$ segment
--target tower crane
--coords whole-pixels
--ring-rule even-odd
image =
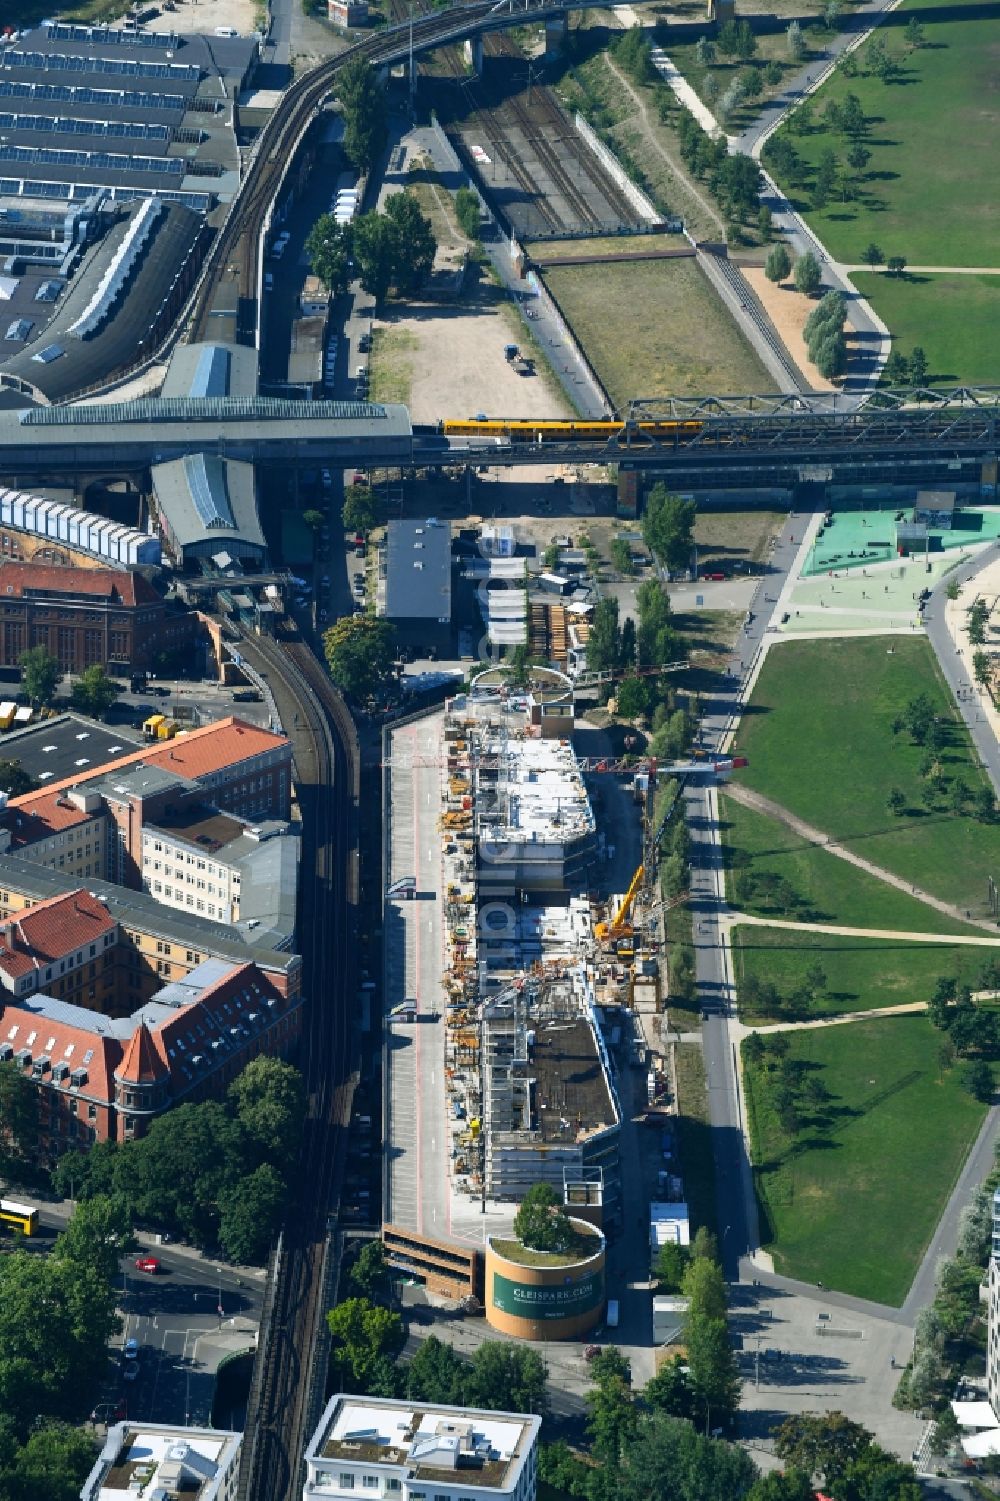
[[[614,915],[610,920],[598,922],[594,930],[596,941],[603,945],[612,944],[617,948],[619,943],[631,947],[634,937],[632,911],[648,869],[652,869],[666,828],[682,805],[682,795],[688,778],[685,774],[678,780],[671,800],[650,843],[649,847]]]

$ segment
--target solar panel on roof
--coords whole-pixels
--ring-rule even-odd
[[[227,395],[229,385],[230,355],[229,351],[219,346],[212,345],[201,350],[189,393],[194,398],[218,397]]]
[[[218,456],[199,453],[186,455],[183,460],[186,479],[195,509],[206,528],[224,528],[235,529],[235,522],[227,495],[223,462]]]

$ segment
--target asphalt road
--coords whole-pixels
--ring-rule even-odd
[[[717,1214],[725,1275],[731,1280],[738,1280],[741,1259],[758,1246],[755,1204],[749,1162],[745,1152],[727,1020],[733,1005],[725,949],[719,941],[718,920],[725,910],[723,858],[708,785],[697,785],[688,792],[688,821],[692,844],[691,903],[694,920],[696,976],[704,1018],[702,1032],[717,1183]],[[718,750],[738,708],[743,681],[764,638],[796,552],[805,522],[793,514],[785,520],[750,608],[752,614],[734,651],[729,685],[706,703],[701,742],[706,751]]]
[[[944,619],[948,582],[956,576],[967,582],[974,581],[979,573],[1000,557],[1000,544],[993,544],[985,549],[973,562],[962,567],[957,575],[952,571],[933,591],[925,611],[927,634],[981,760],[988,772],[996,790],[1000,795],[1000,747],[990,725],[979,708],[979,694],[969,677],[953,644]]]
[[[137,1249],[122,1258],[119,1308],[125,1325],[116,1346],[133,1336],[140,1341],[139,1374],[134,1382],[123,1381],[121,1359],[115,1351],[109,1361],[105,1401],[121,1394],[131,1419],[160,1422],[209,1421],[216,1368],[225,1353],[250,1346],[251,1328],[258,1326],[265,1278],[261,1270],[234,1267],[207,1259],[187,1247],[155,1244],[155,1237],[142,1234]],[[55,1234],[65,1226],[71,1206],[62,1204],[40,1206],[42,1230],[30,1247],[43,1255],[51,1248]],[[153,1255],[162,1263],[159,1275],[140,1272],[134,1267],[137,1256]]]

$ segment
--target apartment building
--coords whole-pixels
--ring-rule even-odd
[[[533,1416],[422,1403],[418,1406],[392,1399],[339,1394],[330,1399],[305,1453],[306,1475],[303,1498],[329,1497],[347,1501],[457,1501],[535,1501],[537,1489],[536,1453],[541,1419]]]
[[[236,1496],[242,1435],[236,1432],[211,1428],[122,1421],[109,1428],[102,1450],[81,1491],[81,1501],[115,1501],[144,1495],[162,1498],[183,1496],[186,1501],[233,1501]]]
[[[266,914],[273,924],[288,927],[289,934],[294,931],[299,842],[288,823],[274,819],[257,823],[228,814],[195,800],[167,809],[143,827],[141,837],[141,886],[166,905],[199,912],[224,922],[237,922],[244,916],[252,920]]]

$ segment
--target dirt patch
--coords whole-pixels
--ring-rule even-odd
[[[372,387],[374,397],[407,402],[413,422],[426,423],[446,417],[463,418],[484,410],[488,415],[539,418],[572,416],[565,397],[551,389],[543,373],[522,377],[504,357],[504,346],[512,341],[525,346],[526,339],[513,313],[492,287],[485,287],[461,304],[414,304],[388,309],[384,317],[373,322]]]
[[[798,292],[790,283],[776,285],[768,280],[762,268],[743,265],[740,269],[765,308],[796,365],[808,379],[812,389],[829,391],[838,389],[841,382],[824,379],[809,358],[802,332],[806,320],[816,305],[816,300]],[[846,332],[848,358],[849,362],[854,354],[854,337],[849,328]]]
[[[216,27],[232,27],[240,36],[249,36],[256,30],[257,24],[266,14],[266,6],[253,0],[175,0],[175,9],[167,11],[158,6],[160,14],[141,26],[140,30],[159,31],[169,29],[181,34],[201,33],[211,36]]]

